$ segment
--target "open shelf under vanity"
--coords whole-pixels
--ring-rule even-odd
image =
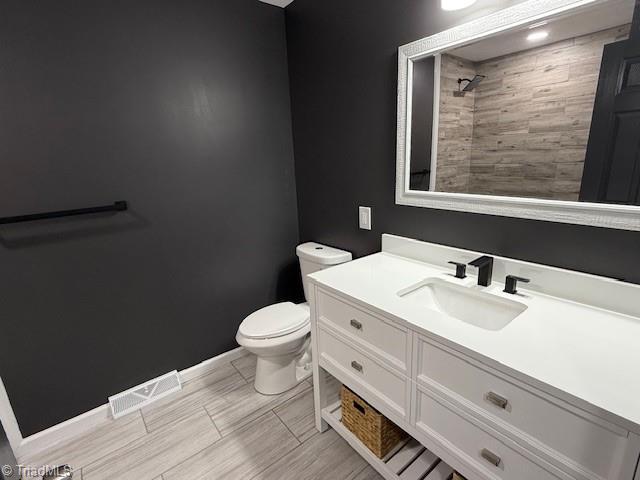
[[[410,437],[400,442],[391,452],[381,459],[376,456],[350,431],[341,422],[342,415],[340,401],[330,405],[322,410],[322,418],[342,437],[383,477],[387,480],[449,480],[452,476],[454,470],[414,439]]]

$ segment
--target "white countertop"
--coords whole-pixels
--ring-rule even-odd
[[[570,395],[576,399],[621,419],[623,426],[640,433],[640,319],[630,316],[526,290],[526,285],[519,284],[517,296],[503,293],[504,284],[494,281],[485,291],[492,294],[521,302],[529,308],[501,330],[490,331],[447,316],[409,299],[400,297],[398,292],[429,277],[436,277],[455,283],[472,286],[477,282],[474,275],[460,281],[442,267],[386,253],[379,253],[312,274],[310,278],[314,283],[350,297],[354,300],[428,335],[442,339],[454,347],[492,366],[496,363]]]

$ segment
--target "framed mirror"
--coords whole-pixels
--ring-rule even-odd
[[[530,0],[399,48],[397,169],[396,180],[396,203],[407,205],[634,230],[640,230],[640,40],[632,34],[635,0]]]

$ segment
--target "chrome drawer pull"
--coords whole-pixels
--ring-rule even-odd
[[[350,325],[356,329],[359,330],[363,329],[362,328],[362,323],[354,319],[351,319],[350,321]]]
[[[492,452],[484,448],[481,452],[481,456],[487,461],[497,467],[499,466],[501,462],[501,458]]]
[[[356,361],[352,361],[351,364],[352,368],[359,372],[362,372],[363,370],[363,366],[357,362]]]
[[[508,405],[508,399],[505,398],[493,392],[488,392],[486,395],[486,399],[491,403],[502,409],[506,409]]]

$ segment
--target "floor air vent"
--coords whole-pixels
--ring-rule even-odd
[[[180,377],[177,371],[174,371],[149,381],[144,384],[137,386],[119,394],[109,397],[109,402],[112,412],[114,418],[118,418],[131,412],[141,408],[174,392],[181,390],[181,384]]]

